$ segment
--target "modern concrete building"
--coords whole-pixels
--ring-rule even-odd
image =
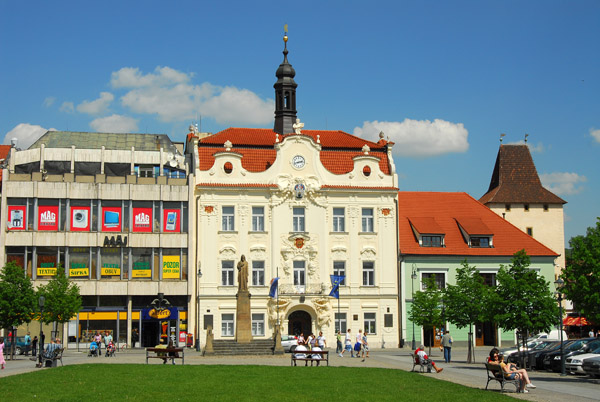
[[[49,131],[27,150],[11,149],[8,165],[2,177],[2,204],[0,226],[0,261],[14,261],[24,267],[24,271],[34,282],[34,287],[45,283],[61,269],[80,287],[83,298],[83,309],[65,330],[65,342],[87,342],[96,331],[110,331],[119,343],[155,346],[161,336],[185,336],[190,299],[193,290],[188,283],[188,246],[191,242],[189,203],[192,193],[188,181],[188,165],[180,149],[164,135],[87,133]],[[170,303],[159,318],[153,312],[159,292]]]

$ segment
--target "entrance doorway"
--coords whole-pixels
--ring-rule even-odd
[[[476,346],[497,346],[496,338],[497,330],[497,326],[492,322],[485,322],[483,323],[477,323],[476,326],[475,336],[476,336],[475,342]]]
[[[159,342],[160,336],[159,321],[142,321],[142,330],[141,335],[142,333],[141,346],[144,347],[152,347],[156,346]]]
[[[304,311],[295,311],[289,315],[288,320],[288,335],[298,335],[302,333],[306,336],[304,337],[307,338],[311,331],[311,318],[310,314]]]
[[[423,334],[424,332],[424,341],[423,345],[427,347],[439,347],[441,344],[442,331],[441,328],[437,328],[435,327],[432,329],[424,329]]]

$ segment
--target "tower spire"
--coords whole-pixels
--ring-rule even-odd
[[[276,72],[277,81],[274,85],[275,93],[275,113],[274,132],[281,134],[294,133],[293,124],[296,119],[297,112],[296,107],[296,91],[297,85],[294,79],[295,75],[295,71],[292,66],[288,61],[287,57],[288,53],[287,44],[288,39],[287,30],[287,23],[284,27],[284,48],[283,53],[284,57],[283,61],[278,68]]]

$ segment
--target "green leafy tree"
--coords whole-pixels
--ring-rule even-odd
[[[467,364],[475,361],[473,344],[473,324],[484,320],[487,309],[487,304],[490,297],[491,289],[485,285],[483,278],[474,266],[469,266],[465,259],[462,264],[462,268],[457,269],[456,280],[456,285],[447,285],[444,294],[445,318],[459,328],[469,327]]]
[[[58,323],[62,324],[68,322],[81,308],[82,302],[79,288],[76,284],[69,281],[65,274],[64,270],[59,265],[57,271],[57,275],[45,285],[39,286],[37,295],[45,297],[44,313],[42,319],[45,324],[53,323]]]
[[[426,330],[431,330],[432,333],[435,327],[439,328],[443,325],[440,305],[442,298],[442,293],[438,288],[434,279],[430,277],[424,280],[425,291],[417,291],[414,295],[413,300],[409,314],[409,319],[417,325],[421,326]],[[430,341],[429,354],[431,354],[431,344],[434,343]]]
[[[497,287],[493,297],[494,301],[493,305],[495,316],[495,321],[503,328],[509,330],[517,330],[521,337],[522,345],[525,346],[528,333],[548,332],[558,320],[558,305],[550,288],[550,284],[534,270],[529,269],[531,261],[524,249],[514,254],[510,268],[502,265],[497,275]]]
[[[597,218],[596,226],[588,228],[585,236],[577,236],[572,238],[569,242],[571,249],[571,254],[561,276],[565,283],[563,291],[567,299],[573,301],[577,310],[588,319],[595,323],[600,323],[600,218]]]
[[[31,321],[36,310],[37,302],[31,279],[25,275],[24,268],[13,262],[8,262],[4,267],[0,273],[0,328],[12,328]],[[14,349],[16,344],[15,339],[12,339],[11,345],[11,356],[14,356]]]

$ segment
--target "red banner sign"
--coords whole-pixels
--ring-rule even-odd
[[[8,206],[8,219],[7,226],[8,230],[26,230],[27,215],[26,214],[26,206]]]
[[[166,209],[162,212],[164,213],[163,220],[163,232],[168,233],[180,233],[180,210],[176,209]]]
[[[152,213],[153,213],[152,208],[133,208],[133,232],[152,232],[152,222],[153,224]]]
[[[58,231],[58,206],[38,206],[38,230],[43,231]]]
[[[122,214],[121,207],[102,207],[102,231],[107,232],[121,232],[121,224]]]
[[[71,214],[70,227],[71,231],[90,231],[90,207],[77,207],[73,206],[71,209]]]

